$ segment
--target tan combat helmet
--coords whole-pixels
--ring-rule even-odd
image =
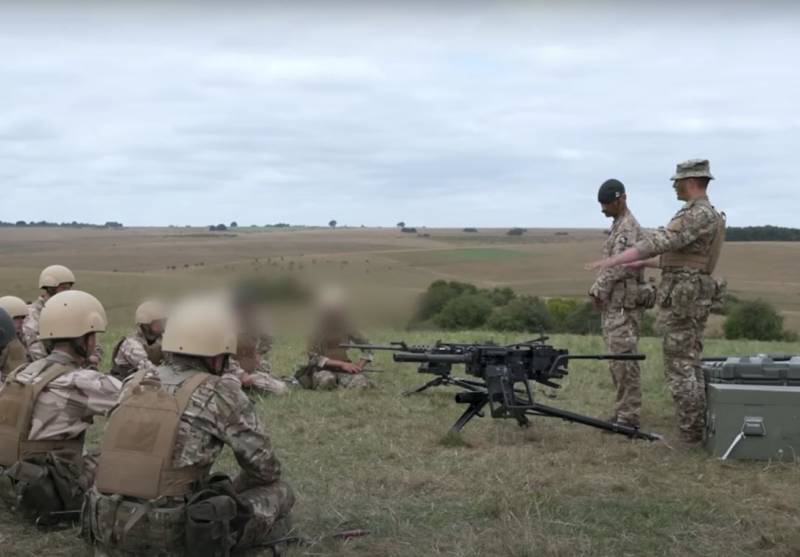
[[[75,277],[71,270],[64,266],[60,265],[51,265],[43,270],[40,275],[39,282],[39,288],[55,288],[62,284],[76,282]]]
[[[4,296],[0,298],[0,308],[6,311],[12,319],[27,316],[28,306],[22,299],[14,296]]]
[[[191,356],[210,357],[227,354],[235,354],[237,350],[237,330],[235,317],[230,307],[221,300],[200,298],[186,301],[181,304],[169,315],[162,343],[163,351]]]
[[[139,305],[135,314],[135,323],[138,325],[148,325],[156,321],[166,320],[167,316],[167,309],[165,305],[158,301],[152,300],[148,300]]]
[[[93,296],[85,292],[74,290],[69,290],[57,294],[47,301],[41,313],[39,325],[39,337],[42,341],[79,338],[90,333],[106,332],[107,320],[106,313],[101,303]]]

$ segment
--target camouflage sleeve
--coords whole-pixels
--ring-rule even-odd
[[[610,297],[615,286],[618,282],[627,278],[632,278],[637,276],[637,271],[625,267],[622,265],[608,268],[600,272],[596,280],[589,290],[589,295],[600,300],[607,301]],[[635,236],[636,231],[623,231],[615,237],[610,256],[615,256],[625,251],[635,244],[632,240]]]
[[[708,234],[713,234],[717,226],[716,218],[712,211],[701,208],[695,208],[684,213],[680,218],[679,229],[675,231],[663,228],[646,233],[645,238],[634,246],[646,257],[650,257],[685,248],[702,236]]]
[[[98,415],[104,415],[115,406],[120,396],[122,384],[118,379],[91,369],[79,369],[73,373],[73,383],[78,392],[84,395],[86,399],[86,404],[84,417],[89,418]]]
[[[362,332],[357,329],[351,329],[348,335],[350,341],[356,344],[369,344],[369,339]],[[370,362],[374,360],[374,353],[370,350],[361,350],[361,359]]]
[[[241,469],[237,483],[249,487],[272,484],[280,479],[281,466],[273,451],[270,439],[260,421],[254,405],[242,391],[240,381],[228,373],[219,380],[215,391],[218,398],[218,407],[222,412],[219,434],[222,441],[230,446]]]
[[[47,353],[43,343],[39,341],[38,330],[38,320],[31,314],[29,309],[29,314],[23,322],[22,331],[22,338],[27,348],[30,360],[35,361],[46,357]]]
[[[309,365],[322,369],[327,363],[329,359],[324,354],[324,348],[322,345],[321,335],[316,334],[310,339],[307,350],[309,361]]]
[[[119,364],[127,364],[135,368],[142,369],[146,369],[149,371],[154,371],[158,368],[150,362],[148,354],[142,345],[134,340],[126,338],[120,346],[115,360],[120,360]]]
[[[228,361],[228,365],[224,372],[226,374],[230,374],[240,379],[246,373],[238,361],[235,357],[230,357]]]

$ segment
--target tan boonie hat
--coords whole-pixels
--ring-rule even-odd
[[[710,164],[708,159],[691,159],[677,164],[676,170],[675,174],[671,177],[672,181],[694,177],[705,177],[712,181],[714,178],[710,171]]]

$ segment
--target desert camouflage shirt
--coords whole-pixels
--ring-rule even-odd
[[[113,360],[112,365],[131,368],[134,372],[139,369],[146,369],[153,372],[157,367],[149,360],[149,355],[145,347],[148,343],[141,330],[137,329],[135,332],[125,338],[120,345]]]
[[[220,377],[212,377],[195,390],[180,423],[173,455],[173,467],[210,466],[216,461],[225,444],[231,448],[241,469],[237,484],[244,488],[271,484],[280,479],[281,466],[272,449],[271,442],[252,403],[242,390],[240,381],[232,374],[226,374]],[[165,365],[159,367],[154,374],[149,374],[143,385],[147,388],[159,388],[158,375],[164,373],[190,376],[199,370],[191,360],[175,355],[170,355]],[[132,382],[127,382],[123,396]],[[166,387],[172,391],[177,391],[176,387]]]
[[[308,348],[309,364],[318,368],[324,368],[329,359],[348,361],[347,351],[338,345],[349,342],[361,344],[369,343],[368,338],[352,325],[348,320],[332,321],[323,320],[318,325],[309,342]],[[369,362],[373,361],[373,355],[371,351],[366,350],[361,353],[361,358]]]
[[[615,220],[607,239],[603,251],[603,257],[608,258],[619,254],[636,245],[643,237],[643,232],[637,220],[629,210],[623,215]],[[627,279],[635,279],[642,282],[644,274],[643,270],[635,270],[621,266],[604,269],[598,276],[595,282],[590,289],[589,295],[603,301],[608,301],[616,287],[623,285],[623,281]]]
[[[29,358],[33,361],[45,358],[47,354],[45,347],[39,340],[39,324],[40,316],[45,304],[46,300],[43,296],[39,296],[39,298],[28,306],[28,314],[23,322],[22,331],[22,337],[28,351]]]
[[[78,438],[90,425],[94,416],[103,415],[115,405],[119,396],[121,383],[114,378],[93,370],[81,368],[71,356],[55,350],[47,359],[75,369],[51,381],[35,402],[29,440],[61,440]],[[35,384],[40,377],[41,364],[34,362],[17,373],[15,380],[27,384]]]
[[[702,196],[686,203],[673,218],[667,228],[661,228],[647,233],[642,240],[636,243],[635,247],[646,256],[650,257],[674,251],[689,254],[704,255],[709,253],[718,229],[720,216],[710,203],[708,196]]]

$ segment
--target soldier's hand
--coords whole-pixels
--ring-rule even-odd
[[[583,267],[587,271],[592,271],[604,269],[608,266],[607,263],[608,260],[604,259],[602,260],[598,260],[587,264]]]
[[[100,358],[96,355],[92,355],[88,357],[88,360],[89,366],[96,369],[100,362]]]
[[[346,362],[341,367],[342,371],[351,374],[357,374],[361,372],[361,370],[357,364]]]

